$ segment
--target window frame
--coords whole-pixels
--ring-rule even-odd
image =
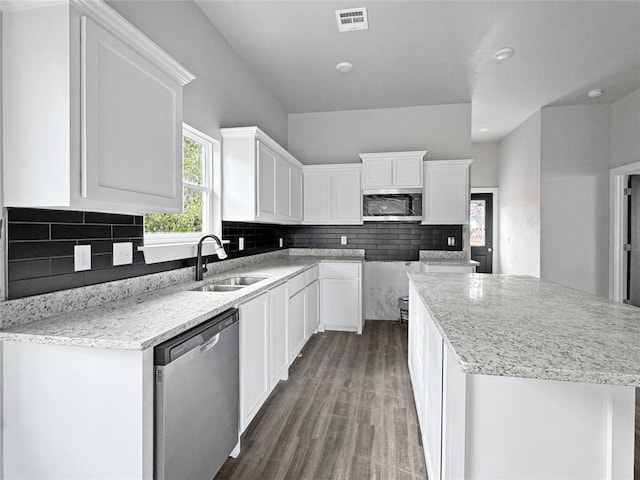
[[[203,196],[202,231],[198,232],[152,233],[144,233],[144,246],[140,249],[145,252],[145,259],[147,255],[145,247],[178,246],[188,246],[195,245],[204,234],[213,233],[222,239],[221,210],[221,173],[220,142],[188,124],[183,123],[182,135],[201,144],[203,148],[203,176],[201,185],[185,181],[184,176],[184,159],[181,163],[182,167],[182,173],[181,193],[184,199],[184,189],[187,188],[202,192]],[[184,254],[176,254],[175,259],[189,257]]]

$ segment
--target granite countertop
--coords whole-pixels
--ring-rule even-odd
[[[479,262],[474,260],[468,259],[458,259],[452,258],[453,259],[444,258],[441,259],[424,259],[420,262],[429,265],[457,266],[479,266],[480,264]]]
[[[472,274],[426,274],[410,273],[409,277],[444,337],[445,342],[463,371],[468,374],[480,374],[605,384],[640,386],[640,309],[531,277],[519,276]]]
[[[341,256],[337,257],[296,255],[256,263],[208,277],[200,282],[190,281],[169,287],[107,303],[94,308],[75,310],[34,322],[11,327],[0,331],[0,340],[104,348],[143,350],[154,346],[186,330],[275,286],[321,262],[362,262],[363,258],[359,256]],[[190,291],[195,287],[211,283],[215,280],[238,275],[267,277],[257,283],[232,292],[204,292]]]

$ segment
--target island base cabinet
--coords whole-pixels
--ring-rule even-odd
[[[464,373],[444,341],[440,330],[421,301],[412,285],[410,289],[409,366],[423,442],[429,479],[508,480],[519,478],[552,479],[633,479],[634,453],[635,387]]]
[[[633,479],[635,404],[635,388],[621,386],[482,375],[464,375],[448,351],[445,372],[448,378],[444,389],[442,478],[493,479],[533,478],[540,479],[583,479],[587,478],[616,479]]]
[[[106,478],[153,479],[153,349],[141,351],[23,343],[4,341],[2,351],[2,419],[3,431],[2,454],[3,464],[2,479],[101,479]]]

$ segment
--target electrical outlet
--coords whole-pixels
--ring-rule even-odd
[[[74,271],[82,271],[91,269],[91,245],[75,245],[74,248]]]
[[[238,242],[238,247],[239,251],[240,251],[244,250],[245,246],[244,243],[244,239],[243,237],[239,237]]]
[[[283,246],[283,239],[281,238],[279,238],[279,247],[282,248]]]
[[[133,242],[123,242],[119,243],[113,243],[113,266],[124,265],[133,263]]]
[[[448,237],[447,238],[447,245],[450,246],[455,246],[455,237],[451,236],[450,236]]]
[[[341,245],[347,245],[347,237],[348,236],[345,235],[341,236]]]

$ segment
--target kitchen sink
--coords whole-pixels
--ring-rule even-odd
[[[266,277],[237,276],[219,280],[212,283],[215,285],[224,286],[222,285],[231,286],[237,286],[241,287],[251,285],[268,278]]]
[[[192,291],[211,292],[230,292],[241,289],[245,287],[245,285],[227,285],[209,284],[191,289]]]
[[[192,289],[192,291],[211,292],[230,292],[244,288],[267,278],[267,277],[237,276],[219,280],[212,283]]]

